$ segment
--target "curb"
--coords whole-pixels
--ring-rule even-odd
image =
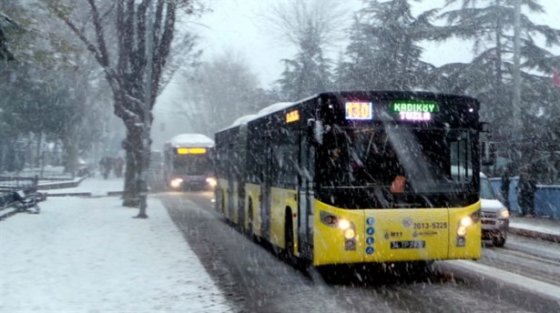
[[[91,192],[76,192],[56,193],[46,193],[47,197],[67,197],[71,196],[84,197],[97,197],[102,196],[100,197],[107,196],[118,196],[123,194],[123,192],[121,191],[109,191],[102,194],[95,194],[95,195]]]
[[[79,186],[81,182],[87,178],[89,176],[85,176],[73,181],[68,181],[59,183],[45,184],[37,186],[37,189],[40,190],[61,189],[64,188],[71,188]]]
[[[549,241],[560,243],[560,235],[540,232],[532,230],[522,228],[512,227],[510,224],[509,231],[510,233],[522,236],[531,238],[535,238],[544,240]]]
[[[0,221],[8,218],[20,212],[17,209],[13,208],[5,208],[1,210],[0,211]]]
[[[92,196],[92,193],[90,192],[69,192],[67,193],[47,193],[47,198],[50,197],[59,197],[76,196],[80,196],[85,197]]]

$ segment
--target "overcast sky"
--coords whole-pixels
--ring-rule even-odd
[[[199,36],[199,47],[204,50],[203,59],[207,60],[218,54],[233,50],[237,54],[245,57],[252,70],[261,81],[261,86],[268,89],[280,76],[283,70],[281,59],[294,57],[295,49],[270,32],[270,25],[264,17],[272,4],[282,0],[202,0],[212,8],[213,12],[207,13],[197,22],[194,30]],[[160,147],[164,141],[179,133],[185,132],[189,130],[183,119],[176,114],[176,106],[185,106],[184,96],[181,92],[185,83],[180,79],[180,75],[176,75],[158,99],[158,104],[154,112],[156,117],[155,126],[153,130],[154,146]],[[452,40],[444,43],[426,45],[423,59],[437,66],[452,62],[468,62],[471,57],[472,44],[463,42],[459,40]],[[548,14],[532,16],[533,21],[540,24],[545,24],[560,29],[560,0],[540,0]],[[422,11],[436,7],[440,7],[446,0],[425,0],[421,5],[413,1],[415,14]],[[334,40],[327,46],[329,57],[336,59],[339,53],[344,51],[345,42],[338,40]],[[349,7],[347,18],[350,24],[352,13],[359,9],[362,4],[362,0],[344,0],[343,4]],[[555,53],[560,54],[560,49],[556,48]]]
[[[203,16],[200,22],[205,26],[201,28],[201,39],[200,44],[204,51],[204,56],[208,58],[227,49],[234,50],[245,56],[254,71],[259,77],[263,83],[263,87],[267,87],[277,79],[283,70],[280,60],[284,58],[291,58],[294,53],[294,49],[272,34],[268,28],[266,21],[263,17],[272,4],[279,0],[207,0],[213,11]],[[424,60],[436,65],[440,65],[455,61],[468,61],[470,57],[471,45],[457,40],[451,40],[450,42],[439,44],[431,44],[425,47]],[[547,24],[553,27],[560,28],[560,0],[541,0],[540,3],[547,9],[547,14],[543,15],[532,16],[533,22]],[[429,0],[419,4],[413,2],[415,13],[428,9],[438,7],[445,0]],[[337,41],[329,44],[330,56],[335,58],[344,48],[344,43]],[[363,2],[359,0],[345,0],[347,4],[357,10]],[[350,9],[348,18],[350,22],[351,14]]]

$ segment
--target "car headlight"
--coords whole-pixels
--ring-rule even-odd
[[[207,180],[206,181],[209,186],[213,188],[214,187],[217,185],[217,182],[215,178],[213,177],[209,177],[205,179]]]
[[[510,214],[508,209],[504,207],[500,210],[498,215],[500,218],[507,219],[510,217]]]
[[[173,178],[170,182],[170,186],[173,188],[177,189],[180,188],[183,182],[183,179],[181,178]]]

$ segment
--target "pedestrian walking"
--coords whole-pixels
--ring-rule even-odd
[[[121,178],[123,173],[124,163],[124,161],[122,157],[118,156],[114,158],[113,163],[113,170],[117,178]]]
[[[521,209],[522,216],[533,217],[534,215],[534,197],[536,189],[536,182],[529,172],[528,168],[524,168],[521,170],[517,189],[518,203]]]
[[[504,203],[507,208],[510,208],[509,201],[509,194],[510,182],[511,170],[511,166],[507,165],[502,174],[501,181],[501,193],[504,200]]]
[[[110,173],[112,168],[113,162],[111,157],[106,156],[102,158],[99,163],[102,175],[104,179],[108,179]]]

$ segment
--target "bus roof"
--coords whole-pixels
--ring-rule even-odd
[[[214,141],[210,138],[202,134],[196,133],[186,133],[184,134],[180,134],[175,136],[169,140],[166,144],[175,147],[214,147]]]
[[[311,99],[318,98],[325,96],[329,96],[342,97],[352,99],[389,99],[397,97],[400,97],[404,99],[417,97],[438,100],[447,99],[451,100],[455,99],[472,100],[478,104],[477,100],[469,96],[425,91],[406,91],[384,90],[349,90],[347,91],[335,91],[319,93],[299,100],[295,102],[277,102],[262,109],[257,113],[243,116],[237,119],[230,125],[218,131],[219,132],[234,128],[238,126],[246,124],[252,121],[276,112],[283,110],[299,103],[305,102]]]
[[[295,104],[294,102],[279,102],[274,104],[273,104],[266,107],[262,109],[256,114],[255,118],[261,117],[270,114],[284,109]]]
[[[230,125],[220,130],[221,131],[229,129],[241,125],[246,124],[251,121],[261,117],[284,109],[295,104],[294,102],[279,102],[268,106],[262,109],[255,114],[251,114],[243,116],[237,119]]]
[[[232,127],[240,125],[245,124],[250,121],[258,117],[258,115],[254,114],[249,114],[251,115],[246,115],[239,118],[234,121],[232,125],[229,126]]]

